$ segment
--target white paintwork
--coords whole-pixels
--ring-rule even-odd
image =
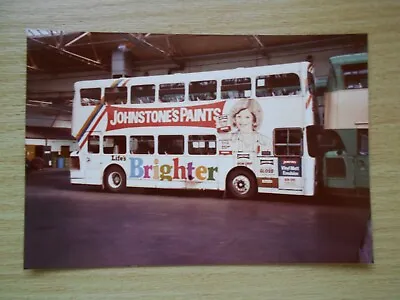
[[[225,190],[226,175],[240,162],[236,160],[236,153],[232,155],[188,155],[187,140],[189,135],[207,135],[211,134],[217,136],[217,152],[222,149],[222,135],[218,135],[216,127],[206,128],[193,126],[165,126],[122,128],[106,132],[106,128],[111,120],[108,120],[108,109],[123,108],[146,110],[156,110],[162,108],[179,110],[183,108],[199,109],[204,105],[223,105],[221,114],[228,115],[233,106],[237,103],[238,99],[219,100],[221,95],[220,90],[221,80],[231,78],[250,77],[252,81],[251,97],[258,101],[263,111],[262,123],[258,131],[272,142],[275,128],[295,127],[304,129],[313,123],[312,103],[306,104],[310,95],[306,87],[308,62],[218,71],[157,76],[138,77],[122,80],[128,88],[133,85],[150,84],[156,84],[156,100],[158,96],[159,84],[166,83],[183,82],[186,88],[185,101],[169,103],[130,104],[130,95],[128,91],[128,104],[102,107],[87,129],[96,130],[101,140],[104,135],[126,135],[128,140],[130,135],[153,135],[155,139],[155,148],[157,152],[157,136],[161,135],[182,134],[185,139],[185,155],[160,155],[156,153],[152,155],[118,154],[124,161],[112,161],[113,154],[88,154],[87,145],[84,141],[89,132],[84,132],[80,142],[82,147],[77,155],[80,159],[81,170],[71,170],[71,183],[102,185],[103,181],[103,175],[107,167],[112,164],[120,166],[125,170],[127,177],[127,186],[181,189],[208,189]],[[266,175],[260,173],[261,163],[260,158],[254,153],[249,153],[251,165],[247,165],[257,177],[264,176],[279,178],[279,188],[259,188],[259,192],[266,192],[284,194],[313,195],[314,191],[314,180],[315,160],[308,155],[306,136],[304,131],[302,148],[304,154],[301,158],[301,166],[302,172],[300,177],[296,177],[294,187],[292,181],[285,181],[283,176],[278,175],[278,158],[266,154],[261,158],[272,160],[273,174]],[[300,77],[301,93],[297,95],[282,96],[256,97],[255,81],[257,76],[264,75],[284,74],[285,73],[295,73]],[[76,82],[75,87],[76,93],[74,99],[72,129],[72,134],[76,136],[96,106],[81,106],[79,92],[80,88],[90,88],[101,87],[103,97],[105,88],[111,86],[116,79]],[[190,81],[217,80],[217,100],[190,102],[188,96],[188,88]],[[152,173],[145,180],[140,167],[149,165],[153,169],[166,165],[165,170],[174,167],[168,172],[164,172],[166,176],[174,174],[175,170],[174,159],[178,158],[180,163],[175,166],[185,168],[189,174],[189,164],[195,168],[192,172],[199,172],[197,178],[192,180],[160,178]],[[267,143],[263,147],[272,151],[272,143]],[[126,115],[125,124],[131,123]],[[227,122],[232,128],[232,119]],[[139,163],[140,159],[140,166],[135,167],[134,163]]]
[[[339,129],[368,128],[369,113],[368,106],[368,89],[355,89],[353,90],[345,90],[337,91],[325,94],[325,129]]]

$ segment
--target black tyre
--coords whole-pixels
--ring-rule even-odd
[[[252,173],[250,171],[239,169],[231,172],[227,179],[227,189],[231,196],[238,199],[248,199],[254,197],[257,191],[257,183]]]
[[[126,177],[125,173],[122,168],[114,166],[108,169],[105,173],[104,179],[104,183],[105,189],[109,192],[117,193],[120,192],[124,191],[126,187]]]

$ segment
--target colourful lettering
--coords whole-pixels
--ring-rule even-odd
[[[142,164],[143,166],[143,160],[140,158],[132,158],[132,157],[130,158],[131,164],[131,172],[130,177],[137,178],[139,178],[143,176],[143,169]]]
[[[169,175],[171,171],[172,167],[171,165],[167,165],[165,164],[161,166],[160,171],[160,180],[166,180],[171,181],[172,179],[173,178]]]
[[[159,172],[158,159],[156,159],[154,160],[154,164],[153,168],[154,172],[153,179],[159,179]]]
[[[200,166],[196,168],[196,177],[200,179],[201,180],[205,180],[207,177],[202,174],[206,172],[207,172],[207,168],[204,166]]]
[[[175,158],[173,159],[174,165],[174,179],[180,179],[178,178],[186,179],[186,171],[184,166],[179,166],[179,158]],[[179,176],[178,171],[181,171],[181,176]]]
[[[191,162],[189,162],[187,166],[188,172],[188,178],[189,180],[193,180],[194,178],[193,179],[193,175],[192,173],[195,168],[193,167],[193,163]]]
[[[207,180],[215,181],[213,180],[215,180],[214,176],[214,172],[218,172],[218,167],[209,167],[208,170],[208,175],[209,175]]]
[[[130,157],[130,178],[139,178],[159,180],[163,181],[165,180],[169,181],[176,180],[188,180],[203,181],[207,180],[211,181],[215,181],[215,175],[218,171],[218,167],[208,167],[201,165],[195,167],[193,162],[188,162],[185,164],[181,164],[179,158],[172,159],[172,164],[167,163],[160,166],[158,159],[154,159],[153,164],[144,164],[144,160],[139,157]]]
[[[153,169],[153,166],[149,165],[145,165],[144,168],[144,178],[150,178],[149,171]]]

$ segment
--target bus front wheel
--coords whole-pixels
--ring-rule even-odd
[[[228,191],[234,198],[241,199],[248,199],[254,197],[257,191],[257,184],[253,174],[246,170],[235,170],[228,176],[227,183],[227,187]]]
[[[119,167],[114,166],[107,169],[107,170],[104,177],[104,181],[105,189],[110,192],[115,192],[113,193],[122,192],[126,187],[126,176],[123,170]]]

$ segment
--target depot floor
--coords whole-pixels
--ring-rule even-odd
[[[73,186],[69,185],[69,172],[53,169],[40,171],[28,175],[26,191],[25,240],[25,269],[142,266],[203,265],[230,265],[281,263],[349,263],[358,262],[358,250],[364,234],[369,208],[369,200],[343,199],[323,199],[261,195],[253,200],[243,201],[221,198],[220,193],[192,191],[170,191],[131,189],[125,194],[109,194],[92,187]]]

